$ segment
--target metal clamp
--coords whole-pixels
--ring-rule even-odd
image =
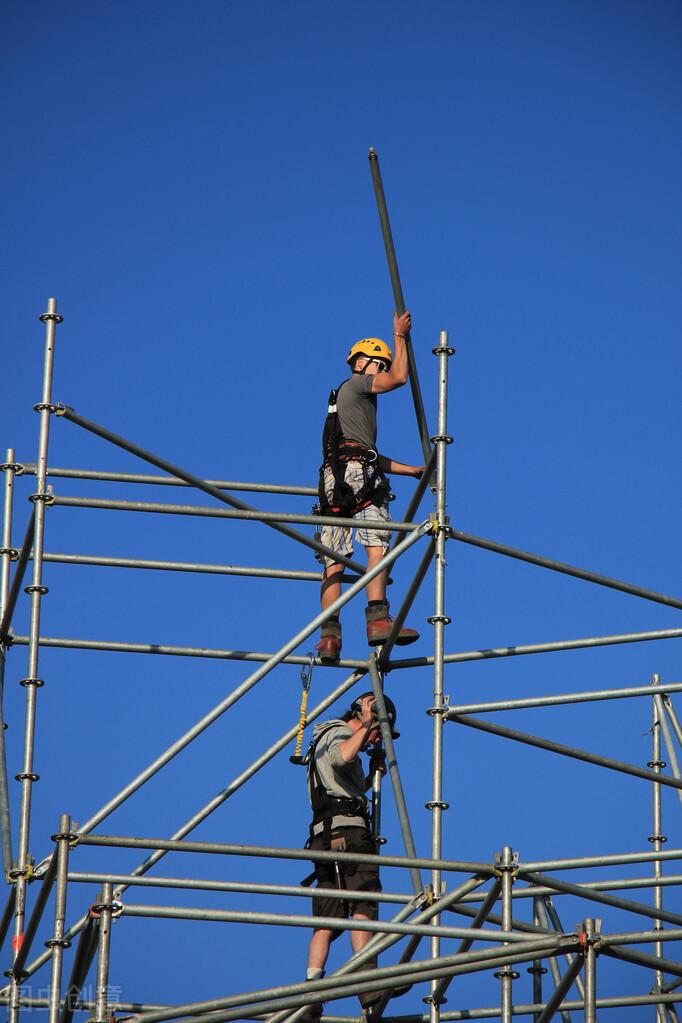
[[[44,323],[51,321],[53,321],[57,324],[63,323],[63,316],[57,313],[47,312],[39,315],[39,320]]]
[[[435,435],[430,438],[432,443],[436,443],[441,442],[449,445],[453,443],[455,439],[450,435],[443,434],[439,435]]]
[[[660,834],[655,834],[648,837],[648,842],[653,843],[659,842],[662,844],[667,842],[668,840],[667,836]]]
[[[506,967],[498,971],[493,974],[496,979],[500,979],[509,978],[512,980],[516,980],[520,977],[520,973],[514,970],[509,967]]]
[[[32,584],[24,587],[24,592],[30,595],[35,592],[45,596],[49,592],[49,588],[43,585]]]
[[[24,472],[24,464],[8,462],[0,464],[0,471],[13,471],[17,475],[22,475]]]
[[[579,951],[584,955],[586,954],[588,947],[594,947],[596,955],[599,955],[599,946],[602,940],[601,931],[602,919],[596,918],[592,921],[584,921],[594,923],[594,929],[590,928],[589,930],[585,928],[584,923],[579,923],[575,926],[578,939]]]
[[[40,780],[40,776],[33,772],[21,772],[14,776],[17,781],[29,780],[32,782],[36,782]]]
[[[53,939],[55,938],[44,941],[44,943],[47,948],[51,949],[57,947],[64,949],[67,949],[71,947],[72,943],[69,939]]]
[[[449,616],[445,615],[434,615],[427,618],[427,622],[432,625],[438,623],[442,624],[447,625],[451,624],[452,620]]]
[[[512,855],[511,860],[508,864],[503,862],[501,856],[499,853],[493,865],[496,876],[501,877],[506,873],[511,873],[514,879],[518,875],[519,863],[519,856],[518,852],[513,852]]]
[[[27,866],[23,868],[15,867],[7,872],[7,877],[10,882],[13,882],[23,877],[27,881],[32,881],[35,876],[33,858],[30,858]]]
[[[57,407],[55,404],[47,402],[38,402],[33,407],[34,411],[39,413],[43,411],[47,411],[52,414],[57,412]]]
[[[657,768],[662,769],[667,766],[667,762],[662,760],[653,760],[647,762],[647,766],[651,769],[655,769]]]
[[[17,561],[19,556],[19,550],[14,548],[8,547],[6,548],[0,548],[0,556],[5,555],[9,555],[11,561]]]
[[[445,354],[451,356],[456,353],[456,349],[449,346],[437,346],[432,349],[432,353],[435,355]]]
[[[431,513],[429,516],[430,527],[429,532],[436,538],[442,531],[447,537],[450,528],[449,523],[449,519],[446,515],[442,521],[438,519],[436,513]]]

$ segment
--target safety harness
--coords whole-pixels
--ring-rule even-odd
[[[336,515],[351,517],[371,504],[380,505],[385,503],[390,493],[390,485],[380,468],[376,451],[352,439],[346,438],[342,431],[337,408],[337,399],[344,382],[330,392],[327,413],[322,438],[323,463],[320,468],[318,489],[320,513],[324,515]],[[363,484],[357,494],[345,480],[345,465],[351,460],[360,462],[363,470]],[[330,503],[325,486],[325,472],[327,468],[331,469],[334,480],[333,495]]]
[[[315,757],[316,748],[323,737],[333,728],[338,727],[338,722],[333,722],[320,731],[311,742],[302,761],[307,767],[310,798],[313,816],[310,828],[310,838],[312,839],[315,825],[321,822],[323,826],[322,832],[325,842],[325,848],[330,848],[331,824],[335,816],[362,817],[369,829],[369,810],[367,800],[363,797],[337,797],[328,793],[320,776]]]

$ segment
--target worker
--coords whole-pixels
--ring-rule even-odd
[[[420,478],[425,467],[400,463],[376,452],[377,422],[377,396],[397,389],[405,384],[408,378],[406,339],[411,327],[411,314],[406,310],[401,316],[394,314],[395,358],[388,344],[377,338],[365,338],[352,345],[347,360],[353,374],[330,394],[328,413],[323,434],[323,463],[320,470],[319,498],[321,514],[351,517],[363,523],[356,533],[357,541],[366,548],[368,568],[376,566],[388,551],[390,533],[370,528],[371,521],[391,521],[388,510],[389,486],[384,473]],[[366,587],[368,603],[366,610],[367,640],[372,647],[384,643],[391,632],[392,622],[386,597],[386,575],[385,571],[378,574]],[[339,659],[342,645],[341,627],[338,612],[323,624],[317,650],[321,661],[333,663]],[[326,556],[321,592],[321,609],[327,609],[341,594],[342,564]],[[353,551],[351,529],[346,526],[326,525],[321,530],[320,541],[334,551],[348,557]],[[415,630],[403,626],[396,640],[397,645],[408,645],[420,637]]]
[[[371,834],[368,802],[365,796],[375,770],[385,773],[385,756],[380,748],[381,735],[374,694],[367,692],[356,699],[342,718],[316,724],[308,754],[308,792],[313,814],[307,847],[316,850],[375,854],[377,850]],[[374,864],[330,862],[317,862],[313,874],[319,888],[341,888],[357,894],[357,899],[349,900],[325,896],[313,896],[313,915],[338,919],[376,920],[378,903],[363,898],[363,893],[382,891],[378,867]],[[308,951],[307,981],[323,978],[331,943],[342,932],[327,928],[314,928]],[[353,952],[361,951],[371,938],[370,931],[350,930]],[[316,1023],[322,1014],[322,1003],[314,1003],[306,1007],[305,1023]],[[393,738],[397,740],[395,705],[385,696],[387,716]],[[368,1011],[380,996],[376,991],[359,995],[362,1007]],[[370,759],[368,776],[364,773],[359,753],[375,746]],[[377,963],[374,959],[362,968],[370,969]]]

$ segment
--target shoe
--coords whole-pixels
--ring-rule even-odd
[[[390,615],[388,602],[366,608],[366,621],[367,641],[370,646],[382,645],[388,638],[393,628],[393,620]],[[399,631],[396,641],[396,645],[404,646],[412,643],[419,639],[419,632],[403,625]]]
[[[305,1006],[301,1019],[302,1023],[318,1023],[321,1019],[323,1011],[323,1002],[314,1002]]]
[[[320,1002],[307,1005],[301,1018],[302,1023],[318,1023],[321,1019],[323,1011],[323,1003]]]
[[[339,660],[342,644],[341,626],[338,619],[325,622],[321,628],[321,637],[319,642],[316,647],[317,652],[321,661],[325,663],[333,663]]]

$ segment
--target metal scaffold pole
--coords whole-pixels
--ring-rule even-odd
[[[451,620],[445,613],[445,557],[448,520],[446,514],[446,465],[447,447],[453,440],[447,433],[448,361],[455,351],[448,344],[448,331],[440,331],[439,345],[432,350],[438,359],[438,402],[437,433],[433,440],[436,450],[435,577],[434,614],[428,619],[434,630],[434,663],[433,706],[429,712],[433,719],[432,790],[431,800],[425,806],[432,814],[431,845],[433,860],[440,860],[442,852],[442,816],[449,804],[443,800],[443,729],[446,710],[444,694],[444,630]],[[429,1011],[431,1023],[438,1023],[440,1010],[436,995],[437,984],[434,980],[431,986]],[[435,868],[431,875],[432,894],[436,902],[441,896],[441,872]],[[436,936],[431,939],[431,955],[434,960],[440,956],[440,938]]]
[[[4,473],[4,488],[2,542],[0,550],[0,622],[4,622],[5,612],[8,606],[10,586],[10,564],[18,556],[18,552],[12,548],[12,526],[14,479],[16,468],[14,448],[7,448],[5,463],[0,467]],[[5,739],[4,700],[4,685],[7,650],[6,638],[3,634],[0,638],[0,835],[3,869],[6,877],[12,869],[12,844]]]
[[[46,312],[39,317],[46,327],[46,334],[42,392],[41,400],[35,407],[40,419],[36,480],[36,491],[31,497],[35,512],[35,533],[33,541],[33,567],[32,582],[26,589],[30,596],[30,619],[27,675],[21,682],[26,691],[23,767],[17,778],[21,783],[21,801],[17,858],[12,873],[15,879],[17,890],[15,911],[13,948],[15,961],[19,956],[24,938],[24,926],[27,884],[31,868],[29,849],[32,786],[39,779],[33,768],[36,715],[36,695],[43,682],[38,675],[41,602],[44,595],[48,592],[42,581],[42,556],[44,537],[45,511],[49,498],[46,481],[50,420],[54,407],[52,403],[52,383],[56,325],[64,319],[57,312],[57,299],[49,298]],[[20,977],[12,976],[12,998],[9,1014],[10,1023],[16,1023],[19,1017],[19,1001]]]
[[[662,831],[661,800],[661,786],[655,780],[652,784],[652,819],[653,827],[652,834],[647,837],[655,853],[660,853],[663,843],[668,840]],[[661,758],[661,722],[659,716],[659,705],[654,691],[652,702],[652,756],[647,766],[658,775],[667,764]],[[658,885],[653,888],[653,904],[658,913],[662,912],[662,888]],[[655,991],[660,993],[663,988],[664,977],[661,970],[655,970]],[[653,871],[655,880],[660,881],[662,874],[661,860],[653,860]],[[657,1015],[658,1023],[666,1023],[666,1012],[662,1006],[657,1006]],[[654,942],[654,953],[658,959],[662,959],[662,942]],[[652,686],[656,689],[660,684],[660,676],[655,673],[652,677]],[[654,923],[655,930],[663,930],[662,921],[660,917]]]

